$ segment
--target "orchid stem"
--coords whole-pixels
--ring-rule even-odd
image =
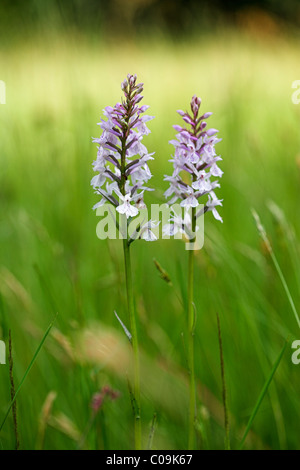
[[[188,272],[188,356],[189,378],[189,420],[188,443],[188,450],[194,450],[195,432],[196,408],[196,390],[195,381],[194,358],[194,328],[195,324],[194,303],[193,299],[194,291],[194,249],[189,249]],[[192,210],[192,230],[194,234],[195,232],[196,219],[195,208],[194,207]]]
[[[140,372],[139,353],[137,333],[133,294],[132,273],[131,269],[130,248],[128,241],[128,239],[123,239],[123,246],[125,266],[126,285],[127,297],[128,310],[130,321],[130,327],[132,338],[132,342],[134,361],[134,409],[135,419],[134,423],[135,445],[135,450],[141,450],[142,447],[141,442],[141,428],[140,405]]]

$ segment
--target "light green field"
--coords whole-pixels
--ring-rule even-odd
[[[98,200],[90,185],[97,149],[91,138],[99,134],[98,122],[103,108],[121,100],[120,83],[128,73],[137,73],[139,81],[144,82],[144,103],[151,106],[149,113],[157,117],[149,126],[153,132],[143,140],[149,151],[157,153],[150,167],[154,176],[150,184],[158,190],[148,197],[147,202],[162,202],[167,183],[163,181],[163,175],[171,172],[169,140],[175,136],[171,125],[180,122],[176,109],[186,109],[193,94],[201,95],[203,111],[213,111],[209,124],[218,129],[222,142],[218,145],[224,173],[218,195],[225,200],[220,210],[224,223],[215,222],[210,212],[205,217],[205,246],[196,254],[195,299],[197,318],[195,339],[198,394],[198,449],[224,449],[222,393],[216,311],[221,317],[232,448],[238,447],[255,404],[287,337],[289,343],[247,437],[245,448],[299,449],[300,391],[300,366],[292,364],[290,343],[300,335],[294,315],[278,274],[259,235],[251,213],[253,207],[261,217],[295,303],[299,309],[300,269],[299,241],[300,159],[300,107],[291,102],[292,82],[300,78],[299,42],[283,39],[262,43],[232,33],[194,40],[181,45],[158,41],[123,44],[88,43],[76,35],[0,49],[0,79],[6,82],[6,105],[0,105],[0,336],[8,346],[8,328],[12,331],[15,386],[19,384],[47,328],[57,311],[58,317],[19,393],[17,400],[18,426],[21,448],[70,449],[80,447],[92,449],[133,449],[133,420],[127,383],[131,360],[128,342],[113,314],[115,309],[127,325],[122,247],[120,241],[99,241],[96,236],[97,215],[91,209]],[[135,242],[132,247],[136,304],[142,365],[142,409],[143,445],[147,448],[153,414],[158,416],[152,443],[154,449],[185,449],[187,444],[188,379],[185,352],[185,318],[187,254],[181,241],[160,241],[155,243]],[[122,394],[117,401],[104,403],[102,410],[92,423],[90,403],[93,395],[107,383]],[[0,424],[10,403],[9,366],[0,365]],[[1,433],[2,448],[15,448],[13,419],[10,413]],[[156,258],[170,276],[173,286],[161,280],[152,259]]]

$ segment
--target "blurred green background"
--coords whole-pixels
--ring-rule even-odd
[[[115,309],[128,326],[121,241],[101,241],[96,238],[97,215],[91,209],[98,200],[90,185],[97,148],[91,138],[99,135],[98,123],[104,107],[121,100],[120,84],[128,73],[136,73],[144,85],[144,104],[150,104],[149,114],[157,116],[149,125],[152,133],[143,140],[150,152],[157,152],[151,166],[155,191],[148,196],[147,202],[161,202],[167,185],[162,176],[171,172],[169,140],[175,136],[172,125],[181,122],[175,110],[187,108],[193,94],[201,95],[203,111],[213,111],[209,124],[218,129],[222,141],[218,146],[224,173],[217,195],[224,200],[220,213],[225,223],[219,224],[209,212],[205,217],[205,247],[196,254],[195,303],[197,318],[195,337],[198,396],[198,449],[223,449],[224,443],[222,393],[216,311],[221,319],[232,447],[237,449],[253,407],[286,338],[300,340],[300,333],[280,280],[254,222],[250,208],[258,210],[296,305],[299,309],[300,267],[299,243],[300,149],[300,106],[292,103],[292,83],[300,78],[299,49],[300,8],[298,2],[227,2],[226,10],[221,2],[137,0],[131,1],[0,1],[0,79],[6,83],[6,105],[0,105],[0,333],[8,348],[8,330],[12,333],[15,387],[18,386],[49,323],[58,311],[56,322],[17,398],[19,444],[22,449],[131,449],[133,445],[133,419],[127,382],[131,362],[127,341],[113,313]],[[160,240],[155,243],[135,242],[132,247],[135,294],[142,362],[142,411],[144,447],[150,438],[153,414],[158,415],[152,442],[155,449],[186,449],[187,437],[188,378],[185,349],[187,253],[182,242]],[[290,342],[247,438],[246,447],[253,449],[298,449],[300,367],[291,362]],[[90,406],[93,395],[107,384],[121,393],[114,402],[106,401],[94,420]],[[9,365],[0,365],[0,423],[10,403]],[[15,448],[14,422],[10,414],[0,436],[3,449]],[[159,278],[153,258],[170,274],[172,287]]]

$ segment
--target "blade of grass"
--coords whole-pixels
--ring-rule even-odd
[[[218,312],[216,314],[217,320],[218,336],[220,355],[221,376],[222,382],[222,397],[224,413],[225,440],[225,449],[230,451],[230,435],[229,420],[228,414],[227,391],[226,386],[225,373],[224,356],[223,351],[222,334],[221,329],[220,318]]]
[[[268,201],[267,205],[274,219],[281,229],[283,239],[286,244],[287,250],[289,254],[290,259],[293,266],[299,289],[300,291],[300,260],[295,230],[292,224],[289,223],[282,209],[273,202],[275,201]]]
[[[261,223],[260,219],[258,215],[254,209],[252,209],[252,213],[256,223],[258,231],[266,246],[268,250],[274,265],[276,269],[285,291],[292,310],[296,320],[299,328],[300,328],[300,321],[299,316],[292,297],[286,281],[279,264],[273,250],[264,228]]]
[[[11,398],[13,401],[14,395],[15,397],[15,389],[13,373],[13,363],[12,346],[12,342],[11,331],[9,328],[9,353],[8,357],[9,361],[9,370],[11,389]],[[12,407],[13,421],[14,425],[15,439],[16,444],[15,447],[16,450],[19,450],[20,445],[19,438],[18,430],[17,413],[17,405],[16,401],[15,401]]]
[[[52,327],[57,316],[57,313],[54,318],[48,327],[36,351],[29,365],[26,370],[24,375],[15,393],[14,397],[11,402],[8,408],[4,418],[0,427],[0,432],[1,432],[8,416],[12,408],[21,389],[23,384],[33,365],[39,353],[39,352],[43,345]]]
[[[239,449],[240,450],[242,449],[246,438],[251,427],[255,417],[264,398],[267,392],[269,386],[280,363],[283,356],[288,343],[288,338],[285,342],[283,347],[277,359],[274,364],[270,373],[264,385],[256,403],[254,407],[251,415],[248,422],[247,426],[240,444]]]
[[[153,443],[153,439],[156,427],[157,417],[156,411],[153,415],[150,431],[149,435],[147,448],[148,450],[152,450]]]
[[[116,311],[114,311],[116,317],[123,329],[123,330],[125,333],[130,343],[132,343],[132,336],[131,334],[118,315]]]

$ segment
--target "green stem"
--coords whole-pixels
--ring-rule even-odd
[[[124,239],[123,244],[125,267],[126,286],[127,296],[128,310],[130,321],[130,329],[132,337],[132,342],[134,361],[134,394],[135,404],[134,408],[135,418],[134,432],[135,434],[135,449],[139,451],[142,447],[141,442],[141,429],[140,406],[140,372],[139,353],[137,333],[136,322],[134,307],[133,290],[132,277],[130,253],[130,247],[128,243],[128,239]]]
[[[130,320],[130,331],[132,336],[131,340],[133,349],[133,360],[134,366],[133,370],[134,380],[134,410],[135,420],[134,424],[135,444],[135,449],[139,451],[142,447],[141,440],[141,429],[140,406],[140,375],[139,352],[134,304],[133,291],[132,275],[130,253],[130,244],[128,238],[128,226],[126,236],[123,240],[123,246],[125,266],[125,272],[127,296],[128,312]],[[131,101],[133,97],[130,90],[127,99],[127,117],[125,118],[126,126],[123,130],[123,136],[121,144],[121,179],[119,188],[122,194],[125,195],[126,170],[126,144],[129,133],[129,129],[128,127],[133,106]]]
[[[193,298],[194,292],[194,249],[189,250],[188,271],[188,356],[189,378],[189,420],[188,443],[188,449],[193,451],[194,447],[195,428],[196,412],[196,388],[195,381],[194,358],[194,327],[195,323],[194,304]],[[195,234],[196,218],[196,212],[194,207],[192,210],[192,230]]]

